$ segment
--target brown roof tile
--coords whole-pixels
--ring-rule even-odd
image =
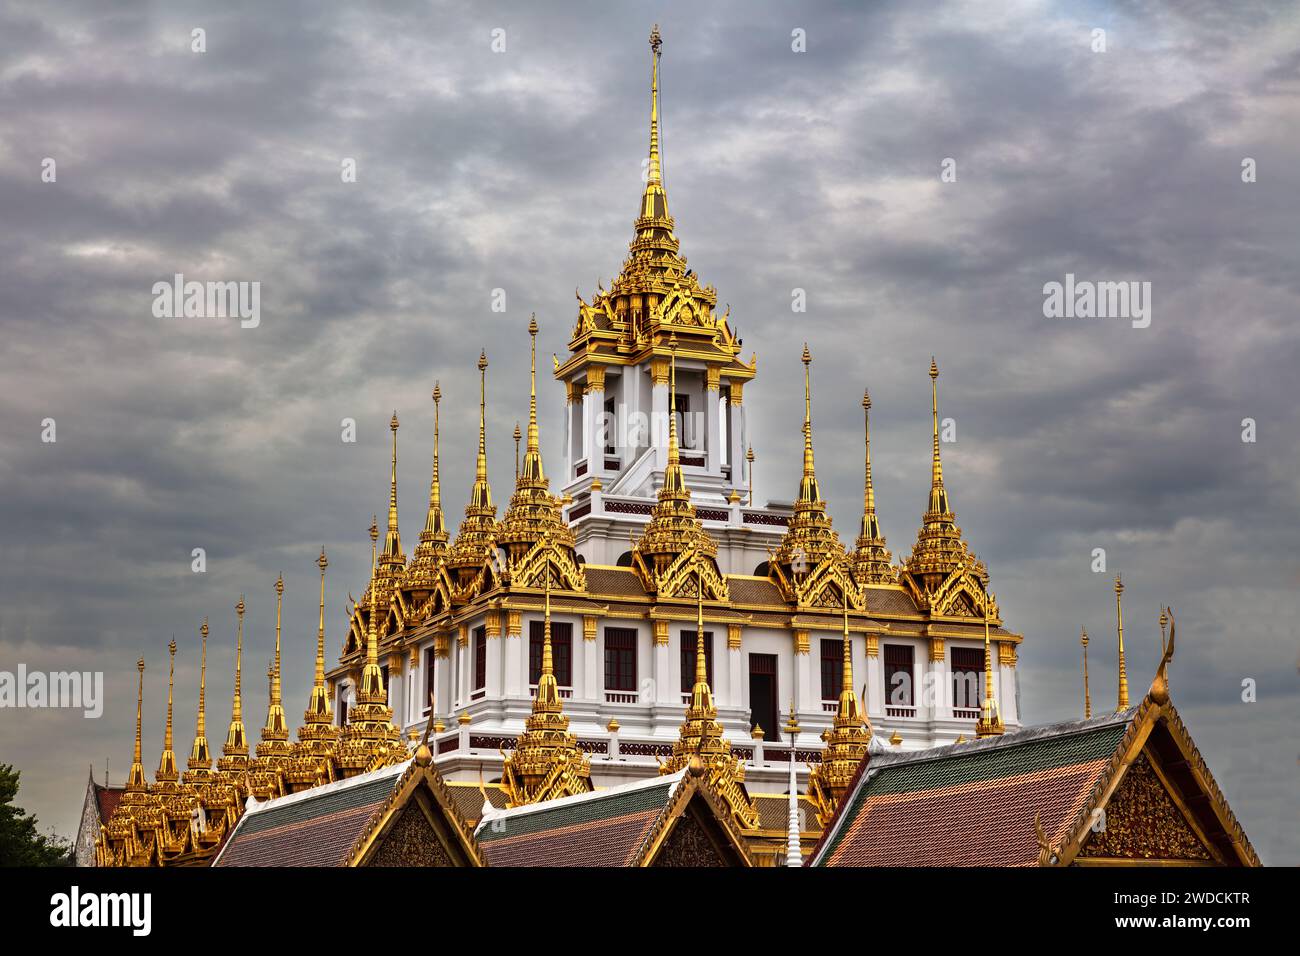
[[[860,774],[815,855],[813,865],[848,866],[914,866],[1035,865],[1039,853],[1034,820],[1038,814],[1049,839],[1057,840],[1080,811],[1123,740],[1134,710],[1099,718],[1028,729],[999,737],[915,752],[874,754]]]

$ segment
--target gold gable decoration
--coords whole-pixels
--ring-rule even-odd
[[[865,609],[861,587],[853,579],[847,554],[832,524],[816,477],[812,438],[810,352],[805,342],[801,359],[804,366],[805,390],[805,414],[803,424],[803,471],[799,491],[787,529],[769,564],[773,576],[786,599],[800,606],[835,607],[847,600],[857,610]]]
[[[685,717],[671,755],[660,767],[661,774],[671,774],[688,767],[705,778],[729,809],[736,823],[741,829],[752,830],[758,827],[758,812],[744,786],[745,770],[743,762],[732,754],[730,745],[724,736],[707,678],[702,595],[704,561],[698,561],[696,567],[700,580],[697,592],[695,679]]]
[[[531,344],[530,379],[530,401],[526,450],[517,474],[515,490],[506,513],[497,529],[496,542],[506,551],[506,566],[501,577],[515,587],[540,587],[544,583],[538,579],[549,574],[553,568],[567,590],[586,591],[585,575],[577,561],[574,535],[562,515],[560,500],[551,494],[543,466],[537,416],[536,379],[536,338],[539,329],[534,315],[528,325]]]
[[[564,712],[554,668],[551,629],[550,578],[546,578],[542,664],[531,712],[518,739],[516,751],[505,757],[500,787],[507,795],[510,806],[518,806],[586,792],[592,789],[589,760],[579,747],[576,738],[569,730],[569,721]]]

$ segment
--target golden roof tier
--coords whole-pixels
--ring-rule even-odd
[[[745,766],[741,760],[732,754],[731,746],[724,736],[708,680],[703,611],[703,562],[701,558],[696,564],[697,588],[696,648],[694,657],[695,679],[685,717],[671,755],[662,765],[660,772],[664,774],[675,773],[689,766],[702,765],[705,778],[727,805],[737,825],[743,829],[755,829],[759,823],[757,811],[744,786]]]
[[[872,584],[891,584],[896,582],[898,576],[891,563],[892,559],[880,527],[876,511],[871,460],[869,422],[871,403],[869,392],[864,390],[862,405],[864,413],[865,456],[864,501],[860,532],[852,558],[854,579],[861,585]]]
[[[250,790],[258,800],[270,799],[284,792],[283,774],[291,757],[292,746],[289,742],[289,731],[282,701],[281,657],[281,616],[284,585],[282,574],[275,583],[276,599],[276,621],[274,657],[268,672],[268,708],[266,720],[261,732],[261,739],[257,745],[250,775]]]
[[[552,640],[550,579],[548,574],[545,583],[545,609],[541,668],[530,716],[526,719],[524,732],[519,736],[516,750],[504,759],[501,783],[512,807],[588,792],[592,789],[589,760],[578,746],[577,739],[569,730],[569,720],[565,715],[555,675]]]
[[[212,759],[206,735],[205,685],[206,681],[206,647],[209,630],[208,622],[205,618],[200,628],[201,640],[201,664],[195,735],[183,780],[187,784],[196,786],[207,782],[211,775]]]
[[[824,733],[825,746],[821,761],[810,773],[808,790],[817,807],[818,819],[822,826],[829,824],[840,801],[848,790],[860,764],[867,756],[873,730],[854,689],[851,642],[849,628],[847,603],[843,608],[842,665],[841,690],[831,728]]]
[[[932,359],[929,372],[932,382],[932,484],[929,501],[917,539],[903,569],[901,579],[919,605],[935,616],[981,617],[991,613],[996,623],[999,616],[997,606],[987,591],[988,570],[969,549],[961,534],[944,483],[940,449],[939,419],[937,409],[937,363]]]
[[[356,704],[348,710],[348,724],[340,732],[335,748],[334,758],[341,776],[350,777],[402,761],[409,756],[399,730],[392,722],[393,712],[388,703],[388,697],[378,659],[378,636],[376,623],[379,612],[373,593],[361,680],[356,693]]]
[[[222,756],[218,761],[218,770],[224,774],[241,773],[247,768],[249,749],[244,724],[242,718],[242,694],[241,690],[243,621],[246,608],[242,594],[236,606],[238,620],[237,629],[237,643],[231,715],[227,736],[222,751]]]
[[[529,321],[530,349],[530,399],[526,451],[517,472],[515,490],[505,515],[497,528],[496,543],[506,550],[506,570],[513,587],[538,587],[549,583],[553,572],[558,579],[558,585],[568,590],[586,590],[585,576],[577,560],[573,533],[562,517],[559,499],[551,494],[542,459],[537,412],[536,379],[536,341],[538,326],[534,315]]]
[[[803,470],[799,491],[786,532],[770,563],[771,571],[786,598],[800,606],[835,607],[847,601],[858,611],[865,607],[860,589],[853,579],[845,549],[832,525],[816,476],[812,437],[810,351],[805,342],[801,358],[804,367],[805,413],[803,424]]]
[[[727,584],[716,563],[717,545],[705,530],[698,517],[683,475],[675,415],[669,417],[668,467],[648,524],[632,551],[632,563],[647,590],[662,597],[685,597],[702,595],[707,590],[711,600],[728,600]],[[675,336],[670,339],[670,401],[676,397],[676,355],[678,344]]]
[[[293,747],[292,756],[285,769],[286,786],[292,793],[335,779],[333,753],[339,730],[334,724],[329,695],[325,679],[324,593],[325,573],[328,563],[324,546],[316,563],[320,571],[320,592],[318,630],[313,684],[304,716],[304,723],[297,729],[298,743]]]
[[[441,501],[440,470],[440,409],[441,389],[436,381],[431,395],[434,405],[434,438],[432,470],[428,505],[425,524],[402,582],[401,591],[405,601],[419,610],[425,608],[436,591],[444,590],[444,603],[449,599],[449,592],[443,565],[447,557],[449,536]]]
[[[650,129],[646,179],[627,259],[608,290],[599,285],[589,304],[576,292],[578,316],[569,346],[572,355],[563,363],[556,363],[555,378],[575,383],[587,369],[587,387],[602,388],[605,366],[636,365],[655,357],[666,365],[669,337],[675,333],[682,339],[684,357],[697,358],[708,364],[712,376],[720,376],[739,384],[753,378],[756,365],[739,359],[741,344],[728,324],[728,314],[716,314],[717,290],[703,285],[680,252],[664,184],[660,137],[659,69],[662,41],[656,25],[649,38],[652,53]]]
[[[456,590],[454,596],[458,602],[471,598],[485,581],[495,554],[497,529],[496,508],[493,503],[487,471],[485,428],[485,386],[488,363],[485,351],[482,351],[478,363],[480,374],[480,414],[478,446],[475,477],[465,515],[446,561]]]

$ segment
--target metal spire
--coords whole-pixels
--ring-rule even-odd
[[[1118,695],[1117,710],[1121,711],[1129,708],[1129,694],[1123,638],[1123,628],[1121,598],[1124,588],[1120,575],[1117,574],[1114,585],[1114,589],[1116,597],[1118,644]]]
[[[1085,628],[1081,630],[1081,638],[1083,670],[1083,682],[1085,713],[1085,719],[1091,718],[1091,702],[1090,698],[1087,649],[1089,642],[1089,638]]]

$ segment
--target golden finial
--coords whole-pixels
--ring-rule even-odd
[[[1157,704],[1162,705],[1167,704],[1169,700],[1168,666],[1174,654],[1176,628],[1171,607],[1164,607],[1162,611],[1162,618],[1166,620],[1169,626],[1168,642],[1164,648],[1149,694],[1150,698]]]
[[[756,458],[752,445],[747,447],[746,458],[749,466],[748,473],[748,495],[747,506],[753,507],[753,465]]]
[[[173,707],[174,663],[177,646],[173,636],[168,646],[169,652],[169,681],[164,741],[159,767],[155,775],[155,780],[159,782],[175,782],[178,778],[173,747]]]
[[[287,740],[288,730],[284,714],[282,700],[281,659],[281,617],[284,588],[282,573],[280,573],[274,586],[276,594],[276,624],[274,654],[273,660],[269,673],[269,700],[267,716],[262,735],[263,741],[276,740]]]
[[[372,547],[376,541],[377,543],[378,535],[377,515],[372,515],[372,522],[369,531],[369,535],[372,542]]]
[[[1163,656],[1166,644],[1166,628],[1168,624],[1168,616],[1165,608],[1162,608],[1159,620],[1161,639],[1161,652]]]
[[[414,753],[414,761],[418,766],[427,767],[433,762],[433,756],[428,744],[429,737],[435,720],[434,694],[431,692],[429,696],[430,706],[427,720],[423,735]]]
[[[788,714],[788,718],[784,726],[784,729],[791,739],[792,748],[795,745],[797,736],[801,730],[794,698],[792,696],[790,703]],[[794,761],[794,754],[792,750],[791,760]]]
[[[895,730],[889,739],[890,744],[894,746],[899,746],[902,742],[902,738],[899,732]]]
[[[992,657],[989,615],[991,611],[987,602],[984,611],[985,651],[984,660],[985,682],[985,694],[981,710],[981,716],[977,722],[976,729],[977,738],[1001,735],[1004,731],[1004,725],[996,700],[992,672]]]
[[[876,511],[870,449],[870,422],[869,415],[872,404],[868,390],[864,389],[862,404],[864,411],[864,505],[859,537],[855,544],[854,563],[854,574],[859,583],[890,583],[896,579],[891,566],[891,555],[886,547]]]
[[[656,23],[650,35],[650,44],[652,51],[652,98],[649,160],[647,177],[648,187],[661,184],[662,180],[662,162],[660,154],[659,113],[659,89],[658,85],[660,52],[662,40]]]
[[[142,791],[146,789],[146,785],[142,763],[141,749],[142,743],[142,719],[143,677],[145,669],[145,662],[142,655],[137,662],[139,678],[137,705],[137,715],[133,762],[130,770],[126,790],[131,791]]]
[[[386,563],[404,563],[399,532],[397,486],[397,436],[399,421],[395,410],[390,420],[390,429],[392,433],[391,471],[390,480],[390,497],[384,551]]]
[[[1090,641],[1085,628],[1081,630],[1081,639],[1083,667],[1084,700],[1085,708],[1085,719],[1091,718],[1091,706],[1089,684],[1087,653],[1087,648]]]
[[[242,593],[235,609],[238,616],[234,688],[232,702],[231,719],[225,744],[223,748],[223,756],[230,758],[246,757],[248,752],[247,743],[242,717],[242,697],[241,688],[242,666],[242,631],[244,614],[246,609]]]
[[[814,504],[821,499],[815,475],[812,440],[810,368],[811,358],[809,347],[805,341],[801,358],[804,367],[805,387],[805,416],[803,426],[804,441],[803,460],[803,478],[801,482],[799,501],[805,504]]]
[[[476,463],[476,479],[474,493],[475,503],[490,505],[490,492],[485,503],[477,500],[483,493],[482,489],[487,487],[487,470],[485,428],[485,395],[486,371],[488,364],[485,350],[481,350],[481,354],[477,364],[480,374],[480,422],[478,456]]]
[[[199,630],[201,637],[201,662],[199,692],[196,720],[196,732],[187,767],[191,771],[208,771],[212,763],[206,735],[205,719],[206,645],[209,632],[208,619],[205,617]]]
[[[320,572],[319,609],[317,643],[315,659],[313,687],[309,699],[309,704],[304,716],[306,723],[331,724],[331,707],[325,681],[325,636],[324,617],[325,595],[325,574],[328,564],[325,548],[322,546],[320,554],[315,562]]]
[[[929,371],[932,382],[933,451],[932,456],[932,489],[942,489],[943,485],[942,467],[940,453],[937,407],[937,379],[939,371],[933,355]],[[931,511],[947,511],[946,494],[940,503],[942,507],[935,508],[935,496],[932,490]]]
[[[1129,694],[1123,638],[1123,630],[1121,596],[1124,590],[1121,577],[1117,573],[1114,585],[1114,589],[1116,597],[1118,645],[1118,698],[1117,711],[1123,711],[1129,707]]]
[[[517,481],[519,476],[520,456],[520,444],[522,437],[519,421],[516,421],[514,429],[513,436],[515,447],[515,477]]]

